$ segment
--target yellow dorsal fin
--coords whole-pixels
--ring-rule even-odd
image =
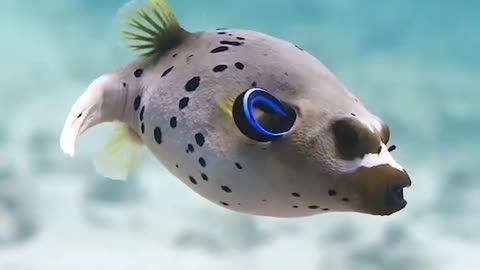
[[[165,0],[148,0],[148,3],[134,6],[124,15],[126,22],[127,29],[122,32],[123,36],[130,43],[128,46],[135,51],[143,51],[142,55],[146,57],[163,54],[166,51],[180,44],[188,34],[180,25],[175,15]]]

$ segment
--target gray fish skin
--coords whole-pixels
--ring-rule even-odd
[[[380,140],[387,127],[378,117],[370,113],[323,64],[310,54],[289,42],[257,32],[244,30],[221,30],[192,34],[180,45],[166,52],[159,59],[148,58],[132,64],[118,72],[118,78],[126,89],[125,93],[123,113],[116,118],[126,123],[136,132],[146,146],[169,171],[198,194],[216,204],[235,211],[255,215],[282,217],[298,217],[336,211],[351,211],[383,215],[387,215],[399,210],[397,206],[385,206],[383,190],[377,197],[366,182],[364,174],[384,179],[388,174],[389,179],[398,178],[406,186],[410,185],[406,172],[395,163],[383,162],[361,166],[361,162],[339,158],[331,128],[332,123],[341,118],[355,118],[371,131],[372,136]],[[249,144],[217,104],[229,96],[235,96],[253,86],[263,88],[295,107],[299,116],[292,132],[280,140],[270,143]],[[218,47],[227,47],[225,51],[211,53]],[[222,71],[213,71],[219,65],[228,66]]]

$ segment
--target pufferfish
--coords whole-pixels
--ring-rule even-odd
[[[352,212],[376,215],[391,215],[407,206],[402,191],[412,183],[405,169],[394,160],[387,146],[390,138],[390,129],[382,119],[368,111],[365,107],[318,59],[292,43],[257,31],[221,28],[210,31],[192,33],[183,28],[166,2],[162,0],[151,0],[130,12],[123,34],[132,49],[141,53],[135,61],[116,71],[102,75],[93,81],[73,106],[66,120],[60,139],[61,150],[73,158],[77,138],[88,129],[105,122],[115,122],[119,128],[95,160],[96,171],[108,178],[125,180],[137,166],[144,145],[169,172],[202,197],[222,207],[244,214],[285,218],[302,217],[331,212]]]

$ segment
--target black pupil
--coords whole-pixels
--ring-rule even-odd
[[[254,114],[257,121],[263,128],[272,133],[281,133],[290,130],[293,125],[295,121],[296,115],[294,111],[287,106],[282,106],[284,111],[286,112],[286,115],[281,115],[276,112],[271,108],[264,103],[259,102],[259,103],[254,105],[254,110],[261,113]]]

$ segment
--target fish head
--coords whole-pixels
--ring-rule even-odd
[[[394,160],[387,145],[390,139],[390,128],[378,117],[370,113],[359,103],[342,100],[350,106],[343,106],[356,113],[342,113],[342,106],[332,106],[336,102],[326,103],[313,99],[294,99],[281,94],[271,94],[265,89],[250,89],[238,97],[234,103],[233,117],[240,131],[267,151],[259,153],[247,151],[250,160],[255,160],[257,174],[274,180],[273,186],[283,182],[286,190],[282,196],[291,192],[297,197],[301,192],[303,202],[313,209],[321,208],[331,211],[351,211],[379,215],[390,215],[404,208],[407,203],[403,195],[403,189],[411,185],[410,177],[404,168]],[[259,113],[248,113],[248,108],[258,105]],[[249,104],[248,99],[253,100]]]
[[[247,40],[256,40],[257,46],[247,47],[241,56],[251,69],[242,71],[247,82],[234,77],[227,87],[219,86],[215,93],[221,93],[223,89],[235,88],[235,83],[242,83],[237,88],[244,92],[236,92],[236,101],[224,108],[233,108],[233,116],[237,128],[250,140],[248,144],[231,143],[232,134],[221,136],[229,139],[228,144],[234,147],[235,158],[246,157],[255,169],[256,181],[269,181],[276,193],[275,198],[268,198],[277,201],[288,215],[302,216],[319,213],[323,209],[333,212],[356,212],[377,215],[390,215],[402,209],[407,205],[402,190],[411,185],[411,179],[405,169],[394,160],[387,146],[390,140],[391,131],[388,125],[379,117],[369,111],[366,107],[332,72],[313,56],[289,43],[253,33],[243,33]],[[246,91],[242,87],[253,80],[256,82]],[[258,151],[246,146],[259,144]],[[248,111],[253,107],[258,110]]]
[[[295,159],[292,164],[304,163],[302,175],[310,180],[312,190],[317,190],[319,196],[326,196],[326,189],[331,190],[329,196],[333,195],[335,202],[330,205],[331,210],[360,212],[375,215],[390,215],[404,208],[408,204],[404,197],[403,189],[411,186],[411,180],[406,170],[395,161],[387,146],[390,138],[390,128],[379,118],[371,114],[360,105],[356,105],[357,114],[344,114],[313,110],[317,112],[308,116],[309,112],[303,111],[292,131],[285,146],[287,152]],[[324,182],[322,188],[318,188],[317,181]],[[303,106],[296,106],[300,111]]]

